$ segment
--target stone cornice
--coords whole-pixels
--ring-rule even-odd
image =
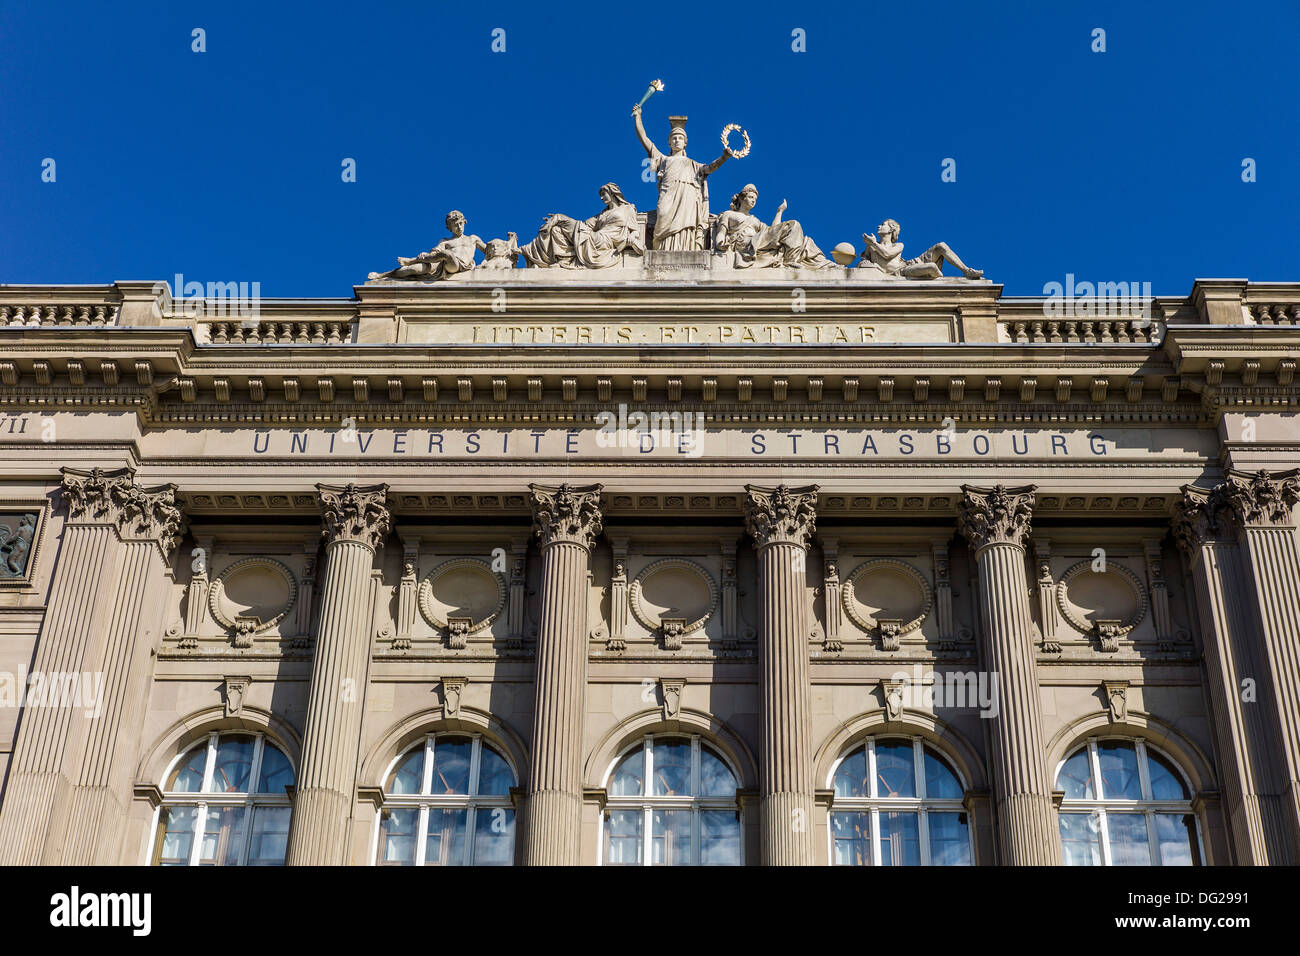
[[[530,484],[529,488],[533,519],[533,528],[543,547],[558,543],[571,543],[589,549],[603,530],[603,519],[600,508],[601,485],[572,486],[565,484],[558,486],[546,486]]]
[[[972,548],[977,550],[991,544],[1010,544],[1022,547],[1031,529],[1035,485],[1028,485],[1008,488],[1000,485],[991,488],[962,485],[963,498],[958,507],[958,529],[968,540]]]
[[[746,496],[744,500],[746,529],[753,539],[756,550],[774,544],[790,544],[807,549],[816,526],[817,485],[790,487],[783,484],[772,488],[746,484],[745,488]]]
[[[86,470],[64,467],[62,471],[62,494],[67,505],[69,522],[113,525],[123,539],[143,539],[155,542],[168,559],[186,528],[186,518],[176,503],[176,485],[170,483],[145,488],[134,483],[134,469],[124,468],[107,471],[101,468]]]
[[[354,541],[375,550],[382,547],[391,529],[392,516],[387,504],[387,484],[360,486],[352,484],[337,486],[318,484],[317,488],[322,510],[322,534],[328,545],[341,541]]]

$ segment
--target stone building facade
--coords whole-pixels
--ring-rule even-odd
[[[159,283],[0,288],[0,859],[5,863],[573,864],[670,863],[1270,864],[1300,862],[1300,575],[1298,554],[1300,285],[1199,279],[1187,296],[1155,297],[1145,317],[1058,309],[1050,300],[1007,298],[988,280],[864,281],[840,269],[713,276],[653,250],[633,276],[527,270],[434,283],[370,282],[342,300],[260,300],[256,315],[221,314],[216,299],[175,301]]]

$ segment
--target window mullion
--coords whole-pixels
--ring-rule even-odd
[[[1144,813],[1149,843],[1149,852],[1152,866],[1163,866],[1161,856],[1154,810],[1149,809]]]
[[[878,807],[873,807],[870,812],[871,844],[872,865],[878,867],[882,865],[881,861],[882,857],[880,839],[880,811]]]
[[[434,736],[429,734],[425,740],[425,749],[420,793],[428,796],[431,792],[433,768],[435,755]]]
[[[245,823],[242,844],[238,861],[240,866],[247,865],[248,857],[251,847],[253,826],[256,809],[254,802],[254,796],[258,788],[265,745],[265,738],[260,734],[255,737],[253,757],[250,768],[250,776],[244,809]]]
[[[1103,863],[1104,866],[1112,866],[1112,856],[1110,848],[1110,844],[1107,815],[1103,807],[1096,810],[1099,820],[1100,838],[1102,847]]]
[[[1147,802],[1153,799],[1146,750],[1144,741],[1139,738],[1135,741],[1142,799]]]
[[[428,820],[430,809],[427,804],[419,807],[416,837],[417,841],[416,845],[415,866],[424,866],[426,862]]]

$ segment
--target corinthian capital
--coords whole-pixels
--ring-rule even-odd
[[[387,484],[363,486],[349,484],[345,486],[333,486],[317,484],[322,510],[322,536],[331,544],[337,541],[354,541],[376,550],[382,547],[391,529],[391,513],[386,504]]]
[[[88,470],[63,468],[62,492],[68,507],[69,521],[82,521],[114,525],[123,539],[148,539],[156,542],[167,558],[185,531],[185,517],[175,502],[175,485],[171,483],[147,487],[135,485],[133,468],[122,468],[109,471],[99,468]]]
[[[1228,535],[1234,528],[1234,516],[1225,493],[1225,485],[1221,484],[1209,489],[1203,489],[1190,484],[1182,487],[1182,498],[1177,502],[1172,527],[1176,541],[1189,556],[1195,556],[1207,541]]]
[[[603,530],[603,519],[599,508],[601,485],[573,486],[566,484],[554,487],[529,484],[534,532],[539,536],[543,547],[556,543],[572,543],[589,549]]]
[[[1300,469],[1271,473],[1262,469],[1252,474],[1239,471],[1229,471],[1223,486],[1225,499],[1242,525],[1248,527],[1286,526],[1291,524],[1291,511],[1300,499]]]
[[[769,544],[784,543],[806,548],[815,529],[817,484],[792,488],[783,484],[774,488],[746,484],[745,515],[746,530],[753,538],[757,550]]]
[[[1009,488],[999,485],[989,488],[961,485],[964,497],[959,505],[958,528],[973,548],[977,550],[989,544],[1006,543],[1021,546],[1030,530],[1035,486],[1029,485]]]

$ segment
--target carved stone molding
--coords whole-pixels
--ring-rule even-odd
[[[650,632],[663,631],[666,648],[670,642],[669,622],[681,620],[675,636],[676,649],[680,647],[681,638],[702,629],[717,608],[719,592],[713,577],[702,564],[683,558],[666,558],[652,562],[639,572],[629,586],[630,607],[637,620]],[[673,608],[678,614],[661,611],[657,613],[650,607],[646,592],[647,582],[660,573],[683,572],[702,582],[708,594],[697,595],[701,599],[686,607],[684,590],[674,601]]]
[[[1092,571],[1092,561],[1085,559],[1068,568],[1062,575],[1056,589],[1057,606],[1067,622],[1082,634],[1101,633],[1096,629],[1103,621],[1095,616],[1091,621],[1079,614],[1079,608],[1090,598],[1072,599],[1069,592],[1072,582],[1078,591],[1080,579],[1091,582],[1102,581],[1109,583],[1118,582],[1131,588],[1133,595],[1132,607],[1124,617],[1116,619],[1107,614],[1105,623],[1112,626],[1113,635],[1116,639],[1127,634],[1143,620],[1149,605],[1148,592],[1138,575],[1128,568],[1113,561],[1107,562],[1105,571]],[[1115,613],[1115,608],[1111,605],[1092,610]]]
[[[906,680],[890,679],[881,679],[880,685],[885,706],[886,713],[889,720],[897,720],[901,718],[903,711],[904,689],[907,685]]]
[[[224,678],[223,685],[224,712],[226,717],[238,717],[241,713],[246,693],[252,681],[252,677],[244,676],[228,676]]]
[[[419,584],[417,601],[420,613],[430,625],[439,630],[446,630],[454,648],[458,639],[483,630],[491,625],[506,608],[508,596],[507,585],[502,575],[493,572],[488,562],[474,558],[459,558],[444,562],[433,569]],[[439,581],[449,575],[455,587],[455,595],[440,597],[436,592]],[[452,633],[452,621],[460,621],[456,634]],[[458,599],[455,609],[448,603],[448,599]],[[469,585],[472,581],[478,593],[473,594]]]
[[[791,488],[783,484],[775,487],[746,485],[745,512],[746,531],[753,537],[756,550],[777,543],[793,544],[806,549],[815,530],[816,518],[817,484]]]
[[[1300,468],[1282,472],[1272,472],[1262,469],[1252,473],[1229,471],[1224,486],[1224,495],[1238,520],[1244,527],[1272,527],[1293,525],[1292,510],[1300,499]]]
[[[456,718],[460,716],[463,693],[469,678],[461,677],[444,677],[440,680],[443,703],[443,714],[445,718]]]
[[[1203,545],[1216,538],[1229,536],[1235,530],[1235,516],[1227,500],[1222,483],[1207,490],[1190,484],[1182,487],[1183,498],[1177,502],[1172,525],[1175,538],[1182,549],[1190,556],[1195,557]]]
[[[1029,485],[1009,488],[999,485],[991,488],[961,485],[964,496],[959,504],[958,527],[973,548],[977,550],[990,544],[1005,543],[1022,546],[1030,530],[1035,486]]]
[[[677,679],[659,678],[659,684],[662,702],[663,716],[665,720],[675,719],[679,716],[683,691],[686,679]]]
[[[113,524],[123,538],[142,538],[156,541],[168,559],[186,529],[185,516],[175,502],[176,485],[170,483],[146,488],[134,484],[134,469],[126,468],[109,471],[99,468],[84,470],[64,467],[63,472],[62,492],[67,505],[69,520]]]
[[[1127,692],[1130,682],[1126,680],[1108,680],[1102,682],[1102,689],[1108,710],[1111,722],[1122,722],[1126,720],[1127,714]]]
[[[387,484],[360,486],[353,484],[338,486],[317,484],[322,510],[323,535],[329,544],[339,541],[355,541],[375,550],[382,547],[391,529],[391,512],[387,506]]]
[[[564,484],[554,487],[529,484],[534,532],[540,539],[542,547],[557,543],[571,543],[590,549],[603,529],[603,519],[600,509],[601,485],[575,486]]]
[[[880,630],[883,642],[886,621],[890,621],[893,640],[919,628],[931,611],[933,604],[933,591],[922,572],[909,563],[897,559],[881,558],[866,561],[855,569],[841,587],[841,603],[848,616],[864,631]],[[890,588],[892,595],[899,602],[888,604],[879,597],[874,599],[882,605],[880,617],[865,612],[859,597],[864,580],[874,575],[882,576],[887,584],[891,577],[904,588]],[[909,614],[903,618],[890,613],[903,610],[905,606]],[[902,589],[909,586],[913,592],[909,595]]]
[[[297,599],[298,585],[293,572],[281,562],[268,557],[256,556],[238,560],[227,567],[213,580],[208,591],[208,609],[213,619],[229,632],[235,640],[236,646],[252,646],[252,637],[278,625],[295,605]],[[249,607],[247,611],[261,610],[261,613],[234,613],[229,604],[240,596],[228,594],[229,583],[243,577],[256,575],[259,571],[276,576],[284,582],[286,596],[277,607]]]

